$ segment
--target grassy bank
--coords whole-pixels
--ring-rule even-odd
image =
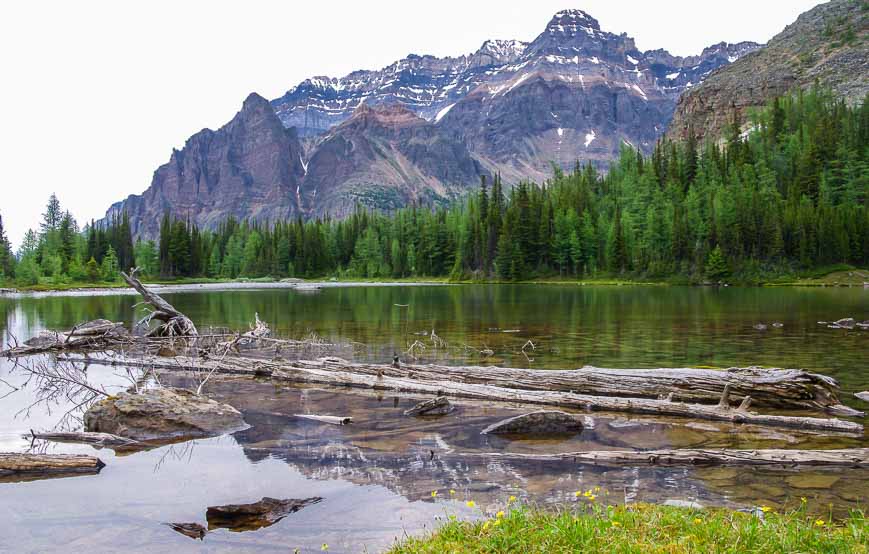
[[[869,525],[862,513],[856,512],[844,521],[831,522],[827,517],[808,514],[801,510],[780,515],[766,507],[763,517],[721,509],[699,510],[643,504],[613,507],[584,504],[581,509],[551,512],[521,507],[475,522],[458,521],[451,518],[433,534],[405,540],[392,548],[389,554],[487,553],[682,553],[869,553]]]

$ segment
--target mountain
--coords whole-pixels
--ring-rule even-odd
[[[258,219],[284,219],[299,213],[298,189],[305,174],[302,158],[302,147],[295,129],[285,129],[265,98],[252,93],[244,102],[242,108],[230,122],[216,131],[205,129],[189,138],[181,150],[173,150],[170,161],[156,170],[150,187],[141,195],[132,195],[110,207],[107,217],[127,210],[134,236],[156,237],[162,215],[168,211],[177,217],[188,218],[204,228],[212,228],[229,216]]]
[[[523,179],[541,180],[551,175],[553,163],[565,169],[585,160],[605,168],[624,143],[648,153],[668,125],[680,93],[697,85],[713,71],[758,48],[755,43],[715,44],[696,56],[679,57],[662,50],[638,51],[632,38],[603,31],[597,20],[581,10],[558,12],[533,42],[488,40],[474,53],[457,57],[409,56],[378,71],[357,71],[341,78],[318,77],[306,80],[270,103],[252,94],[232,121],[217,131],[204,130],[196,134],[156,172],[149,190],[111,206],[108,215],[127,210],[137,236],[154,237],[160,217],[167,210],[209,229],[228,215],[262,220],[291,217],[344,216],[358,203],[380,209],[392,209],[412,202],[428,204],[450,200],[478,183],[481,175],[500,172],[508,184]]]
[[[679,99],[669,134],[672,138],[685,138],[692,127],[697,136],[719,136],[736,114],[743,120],[750,109],[762,106],[768,101],[794,89],[810,87],[816,82],[832,89],[833,93],[852,104],[863,99],[869,92],[869,11],[864,0],[833,0],[807,11],[772,39],[766,46],[715,72]]]

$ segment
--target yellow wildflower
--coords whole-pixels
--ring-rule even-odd
[[[501,520],[495,520],[493,524],[493,526],[499,526],[501,524]]]
[[[508,503],[512,503],[516,501],[517,500],[516,496],[511,495],[508,499]]]
[[[806,502],[807,504],[807,498],[805,497],[801,497],[800,499],[801,503],[805,504]]]
[[[815,521],[815,525],[821,527],[825,525],[825,521],[823,519],[819,519]]]
[[[476,505],[476,503],[472,500],[470,500],[466,502],[466,505],[470,508],[474,508]]]
[[[438,496],[438,492],[436,491],[432,491],[431,493],[431,497],[434,498],[436,498]]]
[[[505,512],[502,510],[503,511],[498,511],[496,515],[497,518],[502,518],[505,516]]]
[[[617,521],[613,521],[612,524],[613,527],[617,527],[621,526],[620,522]]]
[[[602,489],[598,486],[594,487],[594,493],[599,493],[601,490]]]
[[[700,518],[696,518],[693,520],[695,524],[700,524],[702,523],[702,519]]]
[[[574,494],[577,498],[583,495],[582,491],[576,491]]]
[[[321,551],[328,551],[329,549],[329,548],[328,544],[324,543],[323,543],[321,547]]]
[[[588,496],[588,498],[590,501],[594,501],[596,498],[596,496],[592,494]]]
[[[456,492],[454,489],[450,489],[449,492],[449,493],[451,496],[455,496]]]
[[[482,528],[484,531],[488,529],[490,527],[491,523],[489,520],[485,521],[482,527]]]
[[[767,506],[761,506],[761,508],[762,512],[766,513],[771,511],[772,509],[771,507]]]

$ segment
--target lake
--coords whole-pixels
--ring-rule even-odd
[[[471,518],[503,508],[508,496],[543,505],[580,504],[573,492],[599,488],[598,502],[694,502],[706,506],[795,508],[804,502],[811,511],[842,513],[865,505],[869,492],[869,471],[849,469],[823,472],[719,468],[608,468],[559,463],[493,461],[479,458],[441,460],[431,452],[488,452],[547,453],[585,450],[699,447],[827,448],[869,446],[868,437],[826,436],[791,430],[617,414],[593,414],[596,426],[568,439],[510,440],[479,435],[479,430],[499,419],[522,413],[522,406],[457,400],[455,412],[442,418],[407,418],[401,413],[421,399],[413,395],[273,383],[269,381],[216,375],[205,387],[205,394],[239,408],[251,428],[227,436],[172,445],[126,456],[102,449],[96,453],[107,465],[99,475],[29,482],[0,482],[0,551],[247,551],[319,551],[325,542],[331,552],[378,552],[406,534],[423,532],[447,517]],[[768,366],[805,368],[837,378],[845,404],[866,409],[851,393],[869,389],[869,331],[832,329],[817,322],[849,317],[869,320],[869,290],[858,288],[710,288],[550,285],[462,285],[452,286],[333,287],[311,292],[287,289],[180,292],[164,296],[200,326],[247,328],[257,312],[278,336],[310,340],[311,347],[297,356],[337,355],[359,361],[389,362],[396,353],[406,361],[497,365],[549,369],[588,365],[619,368]],[[132,307],[140,299],[127,293],[95,296],[0,297],[0,341],[27,339],[43,329],[66,329],[88,319],[105,318],[131,324],[143,314]],[[32,406],[36,396],[24,373],[4,359],[0,365],[0,451],[26,451],[31,445],[21,434],[56,427],[70,407],[66,401]],[[249,532],[213,531],[200,543],[174,532],[162,522],[204,522],[207,506],[257,501],[264,496],[283,498],[324,497],[324,501],[295,513],[272,526]],[[89,366],[88,379],[113,391],[129,386],[121,368]],[[338,428],[292,417],[298,413],[352,415],[354,424]],[[95,452],[89,445],[36,445],[50,452]],[[190,375],[162,374],[163,384],[191,386]]]

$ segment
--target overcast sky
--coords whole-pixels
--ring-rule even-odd
[[[172,147],[180,147],[189,136],[203,128],[218,128],[232,117],[251,90],[273,99],[305,78],[316,75],[342,76],[354,69],[378,69],[410,53],[444,56],[473,52],[487,38],[514,38],[529,41],[541,32],[554,13],[565,8],[581,8],[599,20],[604,30],[632,35],[640,50],[664,48],[677,55],[691,55],[718,41],[768,40],[818,0],[732,0],[728,2],[662,0],[651,2],[617,0],[438,0],[431,2],[336,0],[307,2],[250,0],[233,2],[219,0],[61,1],[3,1],[0,7],[0,51],[2,55],[0,95],[0,189],[0,215],[16,248],[27,229],[36,226],[49,194],[56,192],[61,202],[82,223],[102,216],[111,203],[148,188],[154,169],[168,160]]]

